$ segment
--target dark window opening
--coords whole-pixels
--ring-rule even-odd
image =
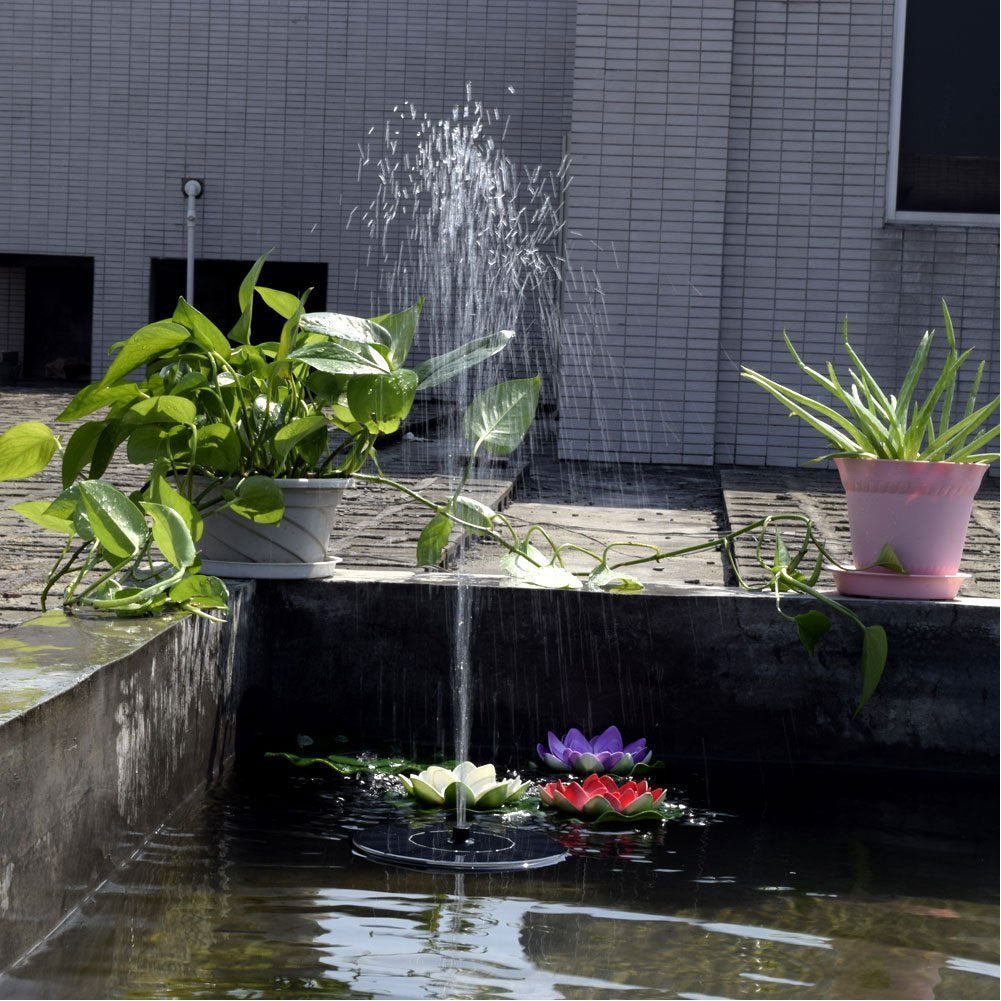
[[[196,260],[194,279],[194,305],[227,334],[239,317],[238,288],[254,261],[218,260]],[[325,310],[327,293],[327,263],[305,262],[269,262],[264,267],[257,284],[300,295],[308,288],[313,289],[307,302],[307,310],[313,312]],[[151,320],[168,318],[173,314],[178,297],[185,295],[186,263],[183,259],[153,258],[151,272]],[[252,338],[255,343],[279,339],[283,320],[257,296],[254,306],[252,326]]]
[[[0,380],[11,383],[19,378],[29,381],[59,381],[85,383],[90,379],[91,359],[94,263],[92,258],[46,255],[0,254]]]
[[[897,211],[964,213],[997,213],[999,209],[999,12],[997,0],[956,0],[944,6],[939,0],[906,0],[906,23],[901,95]]]

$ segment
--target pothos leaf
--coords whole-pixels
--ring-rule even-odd
[[[864,632],[861,661],[862,686],[859,703],[855,711],[855,717],[862,710],[874,693],[880,681],[886,662],[888,649],[886,633],[881,625],[872,625],[865,628]]]
[[[801,643],[809,655],[813,655],[818,641],[831,629],[831,623],[828,617],[818,610],[813,609],[794,617]]]

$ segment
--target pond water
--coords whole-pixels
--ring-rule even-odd
[[[190,802],[29,956],[0,979],[0,995],[8,997],[185,998],[329,997],[334,998],[997,998],[998,949],[996,785],[877,777],[865,785],[837,783],[829,776],[798,776],[791,782],[751,770],[692,781],[692,806],[685,819],[653,830],[599,832],[522,813],[491,819],[491,825],[541,824],[570,849],[572,857],[556,867],[524,873],[456,876],[381,867],[351,855],[352,833],[376,821],[406,819],[408,809],[387,802],[385,784],[274,769],[245,773]]]

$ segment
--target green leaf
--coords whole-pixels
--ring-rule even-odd
[[[281,491],[274,479],[260,475],[252,475],[242,480],[236,490],[236,497],[230,506],[234,512],[256,523],[265,524],[276,524],[281,521],[284,511],[284,503]]]
[[[48,530],[63,534],[70,535],[74,533],[72,518],[62,518],[48,513],[52,503],[48,500],[38,500],[36,501],[26,501],[13,505],[12,509],[23,517]]]
[[[411,370],[401,369],[388,374],[354,376],[348,383],[346,393],[349,408],[356,421],[373,433],[390,433],[396,430],[409,412],[413,402],[417,384],[417,374]]]
[[[390,362],[394,368],[403,367],[410,350],[424,302],[423,296],[413,305],[400,313],[386,314],[372,318],[370,322],[385,330],[389,334]]]
[[[203,518],[191,502],[172,487],[161,473],[154,471],[150,481],[149,494],[152,501],[172,509],[178,514],[184,523],[192,539],[196,542],[201,537],[203,529]]]
[[[441,563],[443,552],[448,544],[453,526],[452,520],[447,514],[439,513],[432,517],[422,531],[418,541],[417,550],[417,565],[422,566],[437,566]]]
[[[420,363],[417,368],[419,390],[429,389],[448,381],[469,368],[481,363],[504,349],[515,336],[515,331],[503,330],[495,334],[469,341],[458,348]]]
[[[221,357],[226,360],[230,358],[231,349],[228,341],[216,325],[195,307],[186,301],[183,297],[179,297],[172,319],[190,330],[193,338],[202,348]]]
[[[60,444],[49,428],[40,422],[30,421],[15,425],[0,435],[0,481],[28,478],[46,467]]]
[[[175,322],[163,320],[142,327],[127,339],[106,373],[97,386],[103,389],[120,380],[139,367],[147,364],[157,357],[179,346],[189,339],[189,330]]]
[[[141,400],[134,404],[123,419],[131,423],[154,424],[175,424],[194,425],[197,412],[194,402],[184,397],[169,395],[163,395]]]
[[[492,528],[496,513],[488,506],[473,498],[464,495],[460,495],[449,502],[449,514],[456,520],[467,523],[463,528],[474,535],[482,535]]]
[[[298,301],[296,311],[286,320],[281,332],[279,346],[276,358],[281,359],[287,357],[293,348],[299,328],[299,323],[305,303],[313,289],[306,290]]]
[[[873,625],[865,628],[864,632],[861,662],[862,685],[860,699],[854,715],[858,715],[873,695],[879,683],[886,663],[888,649],[887,640],[884,628],[879,625]]]
[[[365,344],[352,344],[335,341],[307,344],[290,352],[286,360],[300,361],[317,370],[334,374],[356,375],[373,374],[384,374],[390,371],[389,363],[384,356],[371,345]]]
[[[290,319],[296,312],[300,305],[300,300],[293,294],[261,286],[257,286],[255,290],[269,307],[285,319]]]
[[[631,594],[639,593],[644,589],[642,583],[635,578],[628,576],[606,566],[600,565],[592,571],[587,580],[587,589],[612,593]]]
[[[239,344],[248,344],[250,339],[253,307],[253,294],[261,271],[270,251],[268,251],[257,259],[243,280],[239,288],[238,299],[241,316],[228,334],[228,339]]]
[[[162,554],[172,565],[180,569],[191,566],[198,559],[191,534],[180,514],[172,508],[153,502],[142,502],[142,507],[152,518],[152,530],[154,541]]]
[[[169,596],[170,600],[179,604],[187,604],[202,608],[224,608],[228,606],[229,593],[225,584],[216,577],[199,574],[195,574],[185,578],[170,589]]]
[[[801,643],[809,655],[813,656],[817,642],[831,629],[830,619],[820,611],[814,609],[801,614],[794,617]]]
[[[101,480],[83,480],[78,483],[80,497],[90,525],[100,545],[116,562],[124,560],[138,552],[145,540],[148,532],[148,526],[140,509],[120,491]]]
[[[330,312],[307,313],[301,317],[300,324],[302,330],[357,344],[378,344],[392,348],[392,336],[388,330],[375,321],[354,316]]]
[[[136,383],[128,382],[120,385],[104,388],[98,383],[91,384],[79,391],[56,419],[61,423],[79,419],[107,406],[139,397],[142,393]]]
[[[898,574],[907,575],[908,571],[903,566],[899,558],[890,544],[884,544],[881,549],[876,560],[871,566],[876,567],[876,566],[888,569]]]
[[[779,530],[775,529],[775,535],[774,568],[777,569],[788,566],[790,558],[788,550]]]
[[[196,460],[198,464],[208,470],[223,474],[235,473],[239,468],[241,457],[241,446],[239,437],[231,426],[221,423],[213,423],[198,429]]]
[[[88,473],[88,479],[97,479],[103,475],[120,445],[130,434],[134,425],[126,425],[120,421],[106,421],[104,427],[95,444],[91,458]]]
[[[97,442],[105,427],[105,421],[91,421],[82,425],[73,432],[63,452],[61,477],[64,489],[70,486],[80,473],[85,465],[91,461]]]
[[[305,439],[326,431],[329,425],[325,416],[317,414],[295,419],[278,430],[273,439],[274,450],[279,459],[284,461],[290,451]]]
[[[467,439],[474,443],[475,448],[483,447],[489,452],[503,455],[511,452],[518,446],[534,419],[539,396],[540,380],[537,376],[530,379],[511,380],[489,388],[475,396],[465,413],[464,428]]]
[[[165,454],[164,445],[164,435],[160,427],[155,424],[137,426],[129,435],[127,443],[127,455],[130,462],[136,465],[142,465],[152,463]]]

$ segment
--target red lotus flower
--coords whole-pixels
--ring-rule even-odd
[[[666,794],[664,789],[651,789],[645,781],[629,781],[619,787],[611,776],[591,774],[582,784],[575,781],[568,783],[550,782],[540,789],[540,800],[546,806],[568,813],[589,818],[596,818],[610,812],[628,817],[656,808],[663,800]]]

